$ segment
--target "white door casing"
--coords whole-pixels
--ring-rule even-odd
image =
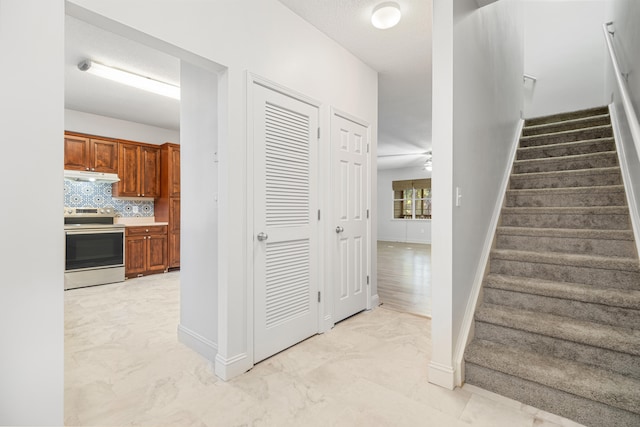
[[[318,107],[254,82],[252,88],[253,148],[254,152],[253,193],[254,266],[253,270],[254,292],[254,364],[318,332],[318,227],[316,214],[318,206],[318,137]]]
[[[368,196],[369,192],[368,161],[369,128],[344,114],[334,111],[331,117],[331,137],[334,155],[333,166],[333,190],[335,223],[334,282],[333,298],[334,302],[334,323],[366,309],[369,290],[368,281],[368,260],[369,256],[368,237]]]

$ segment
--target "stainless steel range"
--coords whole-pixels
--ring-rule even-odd
[[[115,224],[115,213],[113,208],[64,208],[64,226],[66,251],[64,290],[70,289],[125,281],[124,257],[125,253],[124,224]]]

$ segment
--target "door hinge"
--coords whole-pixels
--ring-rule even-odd
[[[367,154],[369,151],[369,143],[367,143]]]
[[[367,209],[366,212],[366,217],[368,220],[369,216],[369,209]]]
[[[318,214],[317,217],[319,221],[321,218],[321,212],[322,211],[318,210]]]
[[[317,138],[320,139],[321,132],[319,126],[317,129]]]
[[[367,280],[366,278],[367,282],[367,285],[369,285],[370,281],[369,275],[367,275]]]
[[[322,292],[318,291],[317,300],[319,304],[321,301],[321,293]]]

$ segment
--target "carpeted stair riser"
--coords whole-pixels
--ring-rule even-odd
[[[523,261],[497,259],[491,258],[491,273],[509,275],[539,278],[545,280],[570,282],[574,282],[597,286],[606,283],[609,287],[613,287],[623,289],[633,289],[637,288],[640,281],[640,274],[636,271],[628,271],[567,265],[547,264]]]
[[[604,106],[600,107],[582,110],[557,114],[527,119],[525,122],[525,126],[537,126],[547,124],[557,123],[566,121],[577,120],[590,117],[609,114],[608,107]]]
[[[515,190],[508,190],[506,194],[506,207],[579,207],[602,206],[626,206],[626,195],[623,186],[610,186],[604,187],[600,187],[563,188],[557,189],[537,189]]]
[[[523,148],[518,148],[516,158],[518,160],[527,160],[545,158],[550,158],[588,154],[603,152],[615,151],[615,142],[611,137],[606,139],[584,140],[577,142],[569,142],[565,143],[540,146]]]
[[[601,233],[597,230],[545,229],[510,227],[499,227],[496,236],[496,248],[518,250],[522,248],[537,252],[553,252],[598,255],[633,258],[636,254],[632,231],[620,230],[608,230],[608,233]]]
[[[640,330],[629,328],[599,324],[595,322],[587,321],[545,313],[521,310],[510,307],[484,303],[475,314],[476,322],[484,322],[511,328],[517,331],[531,333],[548,336],[574,343],[582,344],[628,354],[635,356],[640,356]],[[536,353],[536,348],[527,350]]]
[[[502,208],[501,226],[545,228],[603,229],[626,230],[630,229],[630,220],[628,209],[624,208],[612,208],[608,207],[594,208]]]
[[[613,138],[613,133],[611,125],[585,129],[581,129],[557,133],[545,134],[531,136],[521,137],[519,145],[520,149],[541,148],[568,143],[577,143],[592,140],[607,140]]]
[[[523,128],[523,136],[531,136],[550,133],[567,131],[585,128],[589,128],[599,126],[610,125],[611,123],[610,116],[607,114],[583,118],[561,122],[551,123],[540,125],[528,125]]]
[[[606,168],[618,166],[618,157],[615,151],[604,152],[571,156],[565,157],[532,159],[526,160],[515,160],[513,174],[548,172],[565,171],[598,168]]]
[[[542,408],[546,411],[554,413],[576,421],[590,427],[636,427],[640,425],[640,415],[608,405],[545,386],[535,382],[526,380],[472,363],[467,362],[465,366],[465,377],[467,382],[477,385],[488,390],[517,400],[533,407]]]
[[[640,329],[640,310],[616,307],[599,304],[588,303],[566,299],[562,299],[492,288],[484,286],[483,302],[488,304],[501,305],[528,311],[552,314],[580,320],[591,321],[614,326],[635,328]]]
[[[491,341],[478,340],[469,347],[469,361],[488,368],[551,387],[634,413],[639,414],[640,408],[640,382],[635,379],[571,360],[534,353],[523,349],[499,344]]]
[[[483,322],[476,322],[474,334],[474,339],[490,341],[530,351],[535,348],[538,353],[559,358],[563,358],[605,369],[640,380],[640,358],[637,356],[569,341],[535,333],[515,329],[499,325]]]
[[[621,175],[618,167],[607,168],[591,169],[571,171],[560,171],[537,173],[513,174],[510,179],[510,189],[514,190],[519,189],[555,188],[578,187],[589,187],[619,185],[623,184]]]
[[[606,287],[596,287],[589,285],[568,282],[548,281],[540,279],[514,276],[489,274],[485,279],[485,286],[497,289],[501,289],[521,292],[534,295],[542,295],[562,299],[566,299],[623,308],[627,308],[635,310],[640,310],[640,289],[634,290],[629,290]]]

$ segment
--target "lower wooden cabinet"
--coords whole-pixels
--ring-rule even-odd
[[[144,275],[165,272],[168,267],[168,238],[166,226],[138,226],[134,227],[127,227],[125,231],[125,276],[128,278]]]

